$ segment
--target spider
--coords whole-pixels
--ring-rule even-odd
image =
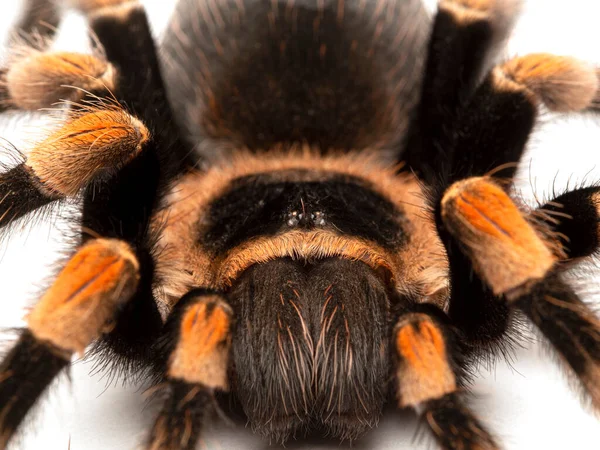
[[[76,355],[98,355],[106,366],[155,385],[163,405],[144,443],[147,450],[192,450],[201,439],[203,426],[221,411],[224,396],[238,403],[254,431],[277,443],[313,431],[353,442],[376,424],[386,400],[415,410],[442,450],[496,450],[501,444],[469,408],[468,389],[475,366],[507,352],[522,320],[533,323],[557,352],[594,407],[600,406],[600,322],[565,278],[566,269],[597,252],[600,186],[571,190],[530,211],[514,196],[512,180],[539,113],[545,110],[568,113],[599,111],[597,69],[571,57],[537,53],[497,62],[519,6],[511,0],[441,0],[431,26],[419,0],[180,0],[159,59],[143,8],[137,2],[80,0],[69,3],[86,15],[95,46],[93,54],[57,52],[48,48],[52,35],[15,46],[1,76],[0,95],[2,110],[50,110],[62,120],[32,150],[0,175],[0,227],[7,231],[57,202],[80,200],[81,212],[69,257],[28,315],[26,327],[0,364],[0,449],[5,449],[36,402]],[[37,20],[40,10],[31,8],[22,28]],[[45,7],[55,21],[58,12]]]

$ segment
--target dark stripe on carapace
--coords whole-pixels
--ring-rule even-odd
[[[211,204],[208,215],[210,226],[201,238],[205,247],[216,253],[222,253],[252,238],[279,234],[287,231],[300,229],[311,230],[322,228],[370,240],[386,248],[397,248],[407,238],[399,224],[405,214],[388,200],[368,187],[362,179],[343,175],[333,175],[321,181],[313,179],[306,181],[289,181],[301,177],[302,171],[286,171],[248,176],[234,180],[230,189]]]

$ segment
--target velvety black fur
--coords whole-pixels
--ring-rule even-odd
[[[385,285],[365,264],[341,259],[330,259],[308,264],[287,258],[251,267],[236,283],[229,295],[230,302],[237,314],[237,326],[233,335],[234,392],[239,398],[253,428],[274,441],[283,441],[299,432],[319,430],[328,435],[353,440],[377,423],[387,392],[390,307]]]
[[[443,141],[450,148],[451,158],[449,183],[472,176],[484,175],[504,164],[512,164],[496,173],[498,177],[508,179],[514,176],[537,117],[537,105],[533,103],[529,94],[525,91],[516,91],[510,92],[500,90],[494,85],[491,74],[481,84],[457,120],[452,135],[453,142]]]
[[[399,143],[418,94],[420,66],[426,43],[426,31],[415,23],[428,23],[427,14],[418,0],[375,1],[345,0],[341,10],[337,1],[323,0],[324,8],[319,11],[320,0],[291,1],[229,0],[213,3],[210,14],[195,1],[180,1],[176,25],[169,29],[165,38],[165,51],[170,57],[166,67],[169,89],[174,104],[181,105],[179,116],[196,143],[206,138],[224,138],[252,148],[267,149],[277,143],[307,142],[323,149],[352,149],[375,145],[392,148]],[[181,39],[179,30],[188,30],[185,39]],[[189,74],[189,78],[182,78],[181,73]]]
[[[600,221],[598,207],[598,201],[593,198],[600,195],[600,187],[594,186],[564,193],[541,207],[540,211],[545,213],[545,220],[550,229],[568,238],[562,242],[564,250],[569,258],[578,258],[590,256],[596,253],[599,247],[600,241],[597,225]]]
[[[220,254],[252,238],[272,235],[295,229],[327,229],[367,239],[387,248],[397,249],[407,238],[400,226],[404,214],[388,200],[375,192],[361,180],[348,176],[336,176],[320,181],[279,181],[269,174],[246,177],[236,180],[231,187],[211,204],[207,215],[211,225],[200,241],[210,250]],[[286,178],[285,173],[277,173],[277,177]]]
[[[20,218],[26,214],[44,206],[57,199],[41,192],[39,188],[39,180],[35,180],[31,172],[27,170],[24,164],[19,165],[6,171],[0,175],[0,209],[0,228],[5,226],[15,220]]]
[[[110,179],[100,185],[90,186],[85,194],[82,223],[86,227],[103,236],[121,238],[143,248],[151,246],[152,240],[148,228],[150,219],[160,202],[159,191],[166,188],[169,182],[186,168],[186,156],[189,149],[181,144],[178,139],[177,129],[172,120],[172,111],[166,98],[155,47],[144,10],[140,6],[129,9],[125,20],[108,15],[97,16],[91,23],[91,27],[104,49],[107,60],[117,68],[119,74],[115,96],[124,107],[134,116],[139,117],[150,130],[151,138],[145,145],[143,153]]]
[[[451,291],[448,314],[455,325],[460,329],[473,357],[477,357],[490,352],[494,354],[505,354],[511,344],[506,332],[511,328],[513,321],[510,306],[496,298],[482,280],[474,273],[471,261],[463,254],[458,245],[444,228],[440,221],[438,226],[439,232],[445,244],[450,269]]]
[[[402,159],[414,169],[429,179],[434,178],[443,170],[448,170],[448,159],[447,139],[453,132],[451,127],[461,108],[468,100],[481,74],[493,34],[490,23],[485,20],[479,20],[469,23],[462,23],[452,14],[446,11],[437,11],[429,43],[427,60],[420,102],[410,132],[410,140]]]
[[[4,357],[0,367],[0,402],[2,414],[2,421],[0,421],[0,436],[12,433],[18,426],[32,407],[54,379],[61,371],[70,365],[70,359],[59,356],[57,351],[51,349],[45,344],[37,340],[28,330],[23,330],[16,344]]]
[[[470,259],[464,254],[455,240],[445,228],[441,215],[441,200],[446,190],[455,182],[472,177],[488,175],[490,171],[506,164],[501,170],[493,174],[493,178],[510,190],[510,181],[514,175],[537,117],[537,107],[524,91],[501,91],[494,84],[492,75],[488,74],[472,95],[449,121],[453,124],[453,131],[446,130],[438,140],[439,148],[445,150],[445,155],[432,160],[430,164],[437,164],[430,190],[430,200],[433,206],[438,232],[445,247],[450,269],[451,295],[448,313],[470,343],[474,357],[490,351],[496,354],[506,354],[512,339],[506,332],[516,330],[510,307],[496,298],[488,287],[474,273]]]

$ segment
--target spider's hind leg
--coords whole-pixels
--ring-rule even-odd
[[[53,108],[61,102],[79,102],[90,93],[85,112],[90,112],[93,104],[104,109],[110,108],[115,112],[115,103],[101,101],[102,97],[115,88],[116,70],[99,54],[89,55],[66,52],[53,52],[46,49],[48,36],[42,37],[38,34],[25,37],[36,25],[40,30],[55,31],[51,28],[58,20],[58,6],[53,2],[43,2],[36,0],[28,0],[25,4],[23,15],[16,28],[22,36],[13,42],[7,59],[8,65],[0,70],[0,111],[11,109],[26,111],[36,111],[43,108]],[[0,228],[32,211],[36,210],[64,196],[62,192],[54,190],[51,185],[41,178],[16,149],[9,149],[9,153],[18,161],[16,165],[8,168],[0,175]],[[74,161],[82,161],[83,145],[94,143],[95,137],[99,137],[103,127],[110,126],[111,121],[106,115],[104,120],[94,120],[95,124],[89,123],[92,116],[86,116],[86,125],[71,114],[62,130],[51,134],[48,139],[38,143],[32,151],[32,157],[37,158],[41,154],[45,158],[52,153],[52,157],[46,161],[41,161],[42,170],[46,172],[54,170],[61,172],[61,177],[72,177],[72,183],[81,185],[78,174],[68,175],[66,167],[61,167],[61,162],[53,164],[54,157],[70,158]],[[56,139],[67,136],[73,137],[63,144],[57,144]],[[76,135],[87,128],[88,134],[81,139]],[[99,99],[94,103],[88,103],[93,99]],[[43,19],[45,26],[38,23]]]
[[[60,119],[64,121],[59,128],[34,146],[27,158],[21,156],[22,162],[0,174],[0,228],[25,215],[59,199],[76,194],[91,181],[96,181],[98,175],[114,173],[136,156],[144,142],[148,140],[149,132],[145,125],[125,111],[114,96],[120,94],[120,75],[114,65],[107,61],[101,50],[92,55],[64,52],[56,52],[25,46],[21,43],[13,52],[8,65],[0,74],[0,95],[3,107],[29,111],[52,108],[57,113],[56,105],[70,105],[69,110],[62,112]]]
[[[153,299],[152,286],[155,279],[153,258],[159,250],[156,245],[156,229],[151,222],[160,207],[164,207],[162,200],[173,180],[199,161],[191,148],[182,142],[164,86],[157,52],[145,11],[138,2],[80,0],[75,2],[88,16],[89,24],[103,50],[106,60],[118,74],[115,85],[114,97],[129,113],[143,121],[150,133],[150,138],[141,152],[98,189],[89,185],[84,191],[82,226],[104,236],[125,240],[136,250],[136,254],[147,262],[147,279],[139,285],[145,290],[137,293],[122,314],[113,331],[106,336],[97,348],[103,361],[128,373],[148,364],[150,346],[159,335],[163,324],[156,303]],[[109,2],[111,7],[97,8]],[[83,232],[83,239],[89,239],[88,235]]]
[[[29,314],[27,320],[27,328],[23,330],[17,343],[0,364],[0,448],[4,449],[11,437],[30,409],[57,375],[69,365],[73,354],[83,354],[88,345],[112,327],[119,311],[136,290],[139,280],[139,263],[129,246],[121,241],[109,239],[98,239],[89,242],[74,255],[59,274],[56,280]]]
[[[100,363],[116,364],[125,362],[117,368],[126,370],[146,367],[154,354],[151,348],[163,325],[153,294],[155,240],[151,221],[160,205],[161,197],[173,179],[187,167],[189,149],[181,144],[162,82],[157,56],[145,13],[139,5],[132,3],[90,13],[90,24],[104,49],[106,67],[115,85],[108,90],[105,81],[71,107],[65,125],[39,144],[19,168],[31,176],[26,185],[52,199],[83,192],[82,237],[84,245],[61,273],[55,283],[29,317],[29,333],[42,345],[49,347],[53,358],[62,358],[60,365],[67,365],[73,352],[80,352],[92,342],[98,344],[93,351],[112,350],[103,354]],[[37,373],[26,368],[24,377],[12,377],[26,358],[20,349],[30,346],[27,342],[17,345],[0,367],[0,399],[4,424],[0,420],[0,435],[8,440],[34,400],[52,379],[50,372],[58,370],[55,364],[49,364],[44,376],[33,380]],[[71,75],[87,70],[81,59],[74,61],[63,56],[64,70]],[[24,210],[16,193],[12,207],[1,211],[12,218],[10,211]],[[78,81],[90,80],[84,75]],[[57,54],[44,54],[50,59]],[[2,188],[10,192],[10,184]]]
[[[5,108],[17,109],[24,111],[36,111],[42,109],[50,109],[64,103],[68,105],[77,104],[88,96],[88,101],[93,99],[94,95],[102,97],[117,89],[116,81],[119,75],[113,65],[107,62],[103,55],[99,52],[93,55],[61,51],[46,51],[24,46],[20,46],[9,59],[9,64],[0,77],[0,85],[3,89],[3,104]]]
[[[86,13],[100,46],[94,56],[68,53],[34,52],[29,59],[23,59],[15,77],[15,92],[28,93],[27,86],[17,86],[33,77],[46,87],[42,94],[24,98],[35,102],[47,95],[43,102],[47,103],[59,100],[64,85],[75,86],[67,92],[77,96],[70,102],[65,125],[39,144],[24,163],[4,175],[19,179],[18,191],[11,183],[0,183],[0,192],[5,198],[0,204],[0,227],[38,207],[57,199],[81,193],[83,199],[82,240],[86,241],[97,235],[127,241],[144,264],[143,278],[139,290],[124,310],[113,331],[104,338],[96,349],[103,352],[101,362],[125,362],[127,372],[147,362],[149,345],[158,337],[162,323],[152,292],[156,235],[150,223],[171,181],[195,162],[188,147],[182,144],[163,85],[157,54],[144,10],[137,2],[105,1],[82,1],[74,3]],[[108,348],[114,352],[109,355],[102,351]]]

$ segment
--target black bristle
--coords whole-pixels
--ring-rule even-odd
[[[536,326],[558,354],[567,364],[580,382],[586,393],[585,398],[590,400],[596,408],[600,407],[600,322],[595,314],[578,296],[571,287],[562,280],[560,274],[555,272],[550,272],[545,279],[540,281],[528,292],[514,302]]]
[[[433,433],[441,449],[446,450],[495,450],[499,448],[493,438],[472,412],[467,409],[457,395],[448,395],[427,403],[422,418]]]
[[[58,198],[42,191],[39,187],[41,184],[27,168],[25,164],[20,164],[15,167],[9,169],[0,175],[0,210],[0,228],[7,226],[12,222],[35,210],[39,209],[57,199]]]
[[[166,397],[162,408],[155,422],[148,439],[148,448],[155,450],[192,450],[197,448],[197,443],[201,435],[202,429],[205,425],[215,420],[215,416],[217,416],[218,406],[213,394],[210,390],[200,385],[193,385],[179,381],[171,380],[166,391]]]
[[[34,405],[59,373],[70,365],[70,358],[66,356],[61,356],[58,351],[37,340],[28,330],[23,330],[16,344],[4,358],[0,366],[0,426],[0,445],[12,435]]]
[[[542,218],[551,231],[562,237],[562,246],[567,258],[584,258],[596,254],[600,245],[600,235],[599,231],[600,213],[598,208],[600,196],[600,187],[592,186],[567,192],[554,198],[551,202],[542,205],[538,210],[541,214],[537,214],[537,218]]]

